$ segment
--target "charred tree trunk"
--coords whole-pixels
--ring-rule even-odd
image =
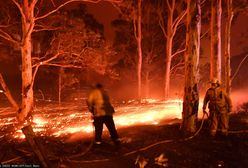
[[[230,92],[231,86],[231,74],[230,57],[230,49],[231,31],[231,27],[233,15],[232,6],[232,0],[228,0],[226,1],[227,5],[227,20],[225,28],[225,44],[224,42],[225,49],[224,47],[225,52],[224,56],[225,64],[225,82],[226,92],[229,96]]]
[[[17,112],[19,109],[19,107],[12,95],[5,82],[3,77],[1,73],[0,74],[0,83],[4,91],[4,93],[8,100],[14,108]]]
[[[26,126],[22,128],[22,130],[25,135],[25,137],[27,141],[30,145],[33,151],[38,158],[42,165],[42,167],[47,168],[51,167],[51,166],[47,157],[44,151],[44,147],[41,146],[41,144],[39,144],[35,138],[35,136],[32,128],[29,124],[29,126]]]
[[[137,38],[138,54],[138,59],[137,70],[138,86],[138,98],[141,99],[141,89],[142,73],[142,47],[141,43],[142,37],[141,28],[142,30],[141,26],[142,4],[142,0],[138,0],[138,9],[137,26],[137,35],[136,39]]]
[[[22,100],[21,111],[18,116],[19,123],[23,123],[26,118],[33,110],[33,98],[32,77],[32,64],[31,60],[32,44],[31,34],[33,30],[34,26],[34,4],[30,5],[28,0],[24,0],[23,5],[22,27],[22,43],[21,47],[22,65],[21,74],[22,72]]]
[[[194,133],[196,130],[196,123],[198,111],[199,98],[198,85],[198,73],[199,69],[198,69],[200,42],[201,19],[201,15],[200,0],[188,0],[187,3],[187,29],[186,40],[185,63],[185,87],[184,91],[183,114],[183,118],[182,129],[184,133]]]
[[[210,75],[210,79],[217,78],[220,82],[221,80],[221,15],[222,11],[221,4],[221,0],[212,0],[211,5],[211,52]]]

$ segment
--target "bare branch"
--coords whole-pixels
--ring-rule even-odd
[[[31,88],[33,88],[35,77],[38,71],[40,65],[38,65],[37,67],[36,65],[32,78]]]
[[[15,109],[16,110],[20,109],[19,108],[18,104],[17,103],[14,99],[9,89],[6,84],[4,79],[1,73],[0,74],[0,84],[2,87],[4,91],[4,93],[11,104]]]
[[[242,60],[239,65],[236,71],[232,77],[231,80],[232,82],[233,80],[236,76],[242,65],[248,56],[248,53]]]
[[[30,8],[33,10],[34,9],[36,4],[37,4],[38,0],[33,0],[30,5]]]
[[[18,0],[12,0],[12,1],[18,8],[21,14],[23,19],[24,19],[25,22],[26,20],[26,19],[25,15],[21,6],[17,1]]]
[[[53,66],[67,68],[76,68],[80,69],[84,67],[80,66],[72,65],[65,64],[53,63],[47,63],[44,65],[49,66]]]
[[[51,4],[52,3],[54,7],[56,7],[56,3],[55,5],[54,0],[51,0]]]
[[[167,38],[168,37],[165,29],[164,19],[162,15],[162,10],[160,10],[157,12],[159,16],[159,25],[162,30],[165,37]]]
[[[58,7],[51,11],[46,14],[45,14],[42,16],[36,17],[35,20],[39,20],[47,17],[52,14],[56,12],[60,9],[67,5],[68,4],[72,3],[73,2],[87,2],[94,3],[98,3],[104,0],[69,0],[68,1],[58,6]],[[108,1],[118,3],[122,2],[122,0],[106,0],[104,1]]]
[[[134,31],[134,35],[137,41],[138,38],[137,37],[137,30],[136,19],[134,17],[133,22]]]
[[[0,28],[6,28],[12,26],[14,24],[6,24],[4,25],[0,25]]]
[[[178,51],[171,55],[171,59],[172,58],[179,54],[184,52],[186,49],[181,49],[183,50]]]
[[[33,32],[47,31],[50,31],[62,29],[58,27],[52,27],[40,25],[35,24],[37,25],[34,26],[38,28],[35,29],[34,27]]]
[[[202,0],[201,5],[203,5],[206,1],[207,0]]]
[[[170,11],[172,10],[171,4],[170,4],[169,0],[166,0],[167,6]]]
[[[200,38],[202,39],[205,35],[207,35],[210,29],[210,27],[206,32],[202,34]]]
[[[187,10],[185,10],[182,14],[175,19],[172,26],[173,28],[173,33],[172,33],[174,37],[174,35],[175,33],[179,24],[187,13]]]
[[[19,46],[20,44],[21,43],[11,37],[8,33],[0,29],[0,37],[4,38],[6,40],[15,44]]]
[[[171,68],[170,73],[173,73],[171,72],[176,71],[176,69],[183,68],[184,68],[184,62],[179,62],[179,63],[175,65],[172,67]]]
[[[60,55],[65,53],[58,53],[56,54],[52,57],[46,60],[42,61],[40,61],[40,62],[33,65],[32,67],[34,67],[46,64],[51,61],[57,58],[58,58],[59,54]]]

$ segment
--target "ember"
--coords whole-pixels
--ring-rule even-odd
[[[36,109],[33,115],[33,124],[32,124],[34,132],[41,136],[51,136],[60,137],[79,132],[84,134],[88,134],[93,131],[92,124],[91,115],[87,111],[85,106],[85,110],[79,110],[79,106],[66,105],[63,107],[44,107]],[[177,100],[161,101],[152,99],[148,99],[139,104],[132,101],[128,101],[128,104],[116,106],[116,113],[114,117],[116,124],[117,128],[130,126],[133,125],[155,125],[159,124],[163,121],[171,119],[181,119],[182,105],[182,101],[178,99]],[[13,117],[5,116],[0,119],[0,127],[9,125],[17,122],[13,113]],[[13,137],[21,139],[25,138],[20,129],[13,134]]]

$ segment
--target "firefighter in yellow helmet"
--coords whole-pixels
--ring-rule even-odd
[[[206,108],[207,104],[208,104],[210,124],[210,133],[213,138],[216,134],[218,127],[218,125],[223,136],[227,136],[228,132],[229,118],[229,116],[228,116],[232,109],[231,99],[230,98],[226,93],[222,87],[221,89],[221,85],[220,83],[217,79],[213,79],[211,82],[211,87],[208,89],[204,98],[203,105],[203,112],[206,113]]]
[[[100,143],[101,145],[101,139],[103,127],[104,123],[108,129],[111,136],[111,138],[115,145],[118,146],[120,145],[120,142],[118,138],[117,130],[116,130],[113,118],[114,109],[109,100],[109,98],[106,92],[103,88],[102,84],[98,83],[94,85],[88,96],[87,103],[89,111],[93,114],[93,122],[95,129],[95,144],[99,145]]]

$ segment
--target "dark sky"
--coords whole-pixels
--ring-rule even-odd
[[[102,1],[96,4],[92,3],[87,4],[88,8],[88,12],[94,15],[95,17],[99,22],[104,24],[105,34],[107,40],[112,41],[114,37],[114,32],[112,27],[111,29],[111,21],[118,17],[118,11],[116,8],[115,9],[111,3]],[[242,35],[248,30],[248,23],[247,21],[248,17],[245,13],[244,15],[240,15],[234,23],[233,21],[231,36],[231,55],[238,55],[243,53],[243,48],[248,45],[248,43],[247,38]],[[208,46],[210,43],[208,39],[206,40],[201,40],[202,46],[207,50],[203,53],[206,57],[210,54],[210,46]],[[222,19],[222,45],[224,45],[224,37],[225,21],[226,20]]]
[[[94,15],[94,16],[99,22],[104,24],[105,34],[107,40],[112,41],[114,37],[114,33],[112,28],[111,27],[111,21],[117,18],[119,13],[118,12],[116,8],[114,8],[112,4],[108,2],[104,2],[104,1],[96,4],[92,3],[88,3],[87,6],[88,12]]]

